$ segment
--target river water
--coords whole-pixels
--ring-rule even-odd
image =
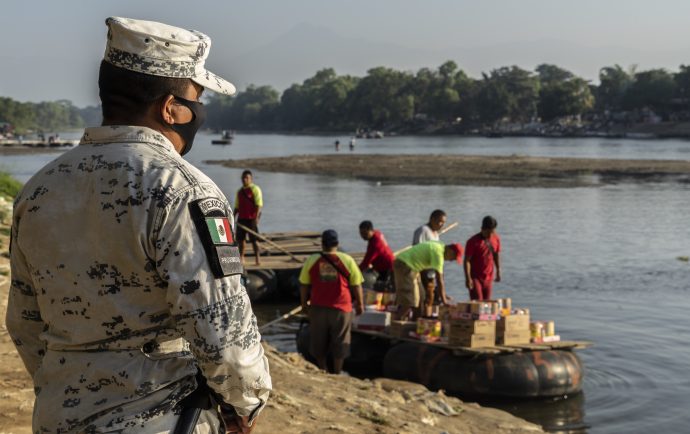
[[[446,209],[450,222],[459,221],[461,226],[445,235],[443,240],[464,242],[478,230],[483,215],[496,216],[503,249],[503,282],[495,286],[496,297],[512,297],[514,306],[530,307],[534,319],[555,319],[557,332],[565,339],[593,340],[595,346],[578,352],[586,367],[583,393],[560,400],[490,403],[541,424],[551,431],[605,433],[688,432],[690,428],[690,391],[688,329],[690,263],[676,258],[690,255],[689,197],[690,185],[677,183],[626,183],[597,187],[558,189],[489,187],[393,185],[318,176],[255,172],[255,182],[263,188],[265,204],[261,230],[265,231],[337,229],[343,249],[361,252],[366,246],[357,233],[357,224],[367,218],[383,231],[394,250],[410,243],[413,230],[426,221],[431,209]],[[420,153],[484,155],[518,155],[597,158],[690,159],[690,142],[679,140],[556,139],[528,138],[395,137],[378,140],[357,140],[354,153]],[[332,152],[335,138],[341,140],[341,153],[348,153],[349,136],[238,135],[231,146],[211,146],[211,135],[201,134],[188,158],[214,179],[230,198],[240,184],[240,170],[204,164],[203,160]],[[56,154],[0,157],[0,170],[8,171],[24,182]],[[461,267],[448,263],[446,273],[448,292],[457,299],[467,298]],[[282,349],[295,350],[289,323],[265,337]],[[293,306],[256,306],[257,314],[265,321]]]

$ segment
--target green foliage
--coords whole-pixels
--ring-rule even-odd
[[[4,197],[10,200],[17,196],[20,191],[22,187],[21,183],[13,178],[8,174],[4,172],[0,172],[0,196]]]
[[[0,97],[0,120],[11,124],[16,132],[20,134],[24,134],[29,131],[60,131],[75,128],[80,128],[84,126],[84,121],[81,116],[79,109],[72,105],[71,101],[61,100],[56,102],[24,103],[16,101],[10,98]]]
[[[538,109],[539,115],[544,121],[550,121],[557,118],[567,116],[580,115],[592,108],[594,103],[594,98],[587,82],[568,71],[553,65],[542,64],[536,68],[540,81],[540,85]]]
[[[481,119],[489,123],[498,121],[504,118],[509,118],[515,121],[528,121],[536,115],[539,92],[539,80],[530,72],[515,66],[495,69],[488,75],[484,74],[479,93],[477,102]]]
[[[596,91],[597,99],[600,110],[620,110],[623,106],[623,98],[633,82],[633,73],[627,73],[619,64],[611,67],[605,67],[601,69],[599,74],[600,84]]]
[[[664,69],[655,69],[647,71],[639,72],[634,75],[634,80],[625,93],[623,101],[623,106],[628,109],[637,109],[647,107],[658,111],[662,111],[670,107],[671,101],[676,94],[678,87],[673,75]]]

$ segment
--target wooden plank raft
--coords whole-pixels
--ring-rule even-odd
[[[476,348],[457,346],[451,346],[445,343],[439,342],[428,342],[408,337],[399,337],[388,335],[390,334],[374,331],[353,329],[352,332],[358,333],[389,340],[410,342],[442,348],[452,351],[454,355],[465,356],[490,355],[505,354],[526,351],[553,350],[568,350],[583,349],[592,345],[592,343],[587,341],[564,341],[548,343],[534,344],[528,344],[503,346],[481,347]]]
[[[303,263],[311,254],[295,254],[296,260],[286,255],[282,255],[260,256],[261,264],[257,266],[254,262],[254,257],[245,256],[245,261],[244,268],[249,271],[252,270],[292,270],[301,269]],[[355,261],[360,262],[363,258],[365,253],[352,253],[351,255]]]

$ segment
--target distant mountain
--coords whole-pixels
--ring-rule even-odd
[[[638,70],[663,67],[675,71],[681,63],[690,63],[690,50],[639,50],[602,45],[597,47],[586,47],[573,42],[548,39],[533,41],[518,41],[501,44],[482,46],[480,39],[459,43],[453,48],[413,48],[390,43],[372,41],[354,36],[343,36],[325,27],[308,24],[300,24],[267,44],[230,59],[224,69],[240,89],[249,84],[270,84],[281,91],[295,83],[300,83],[320,69],[331,66],[340,74],[364,75],[368,69],[377,66],[386,66],[398,69],[415,71],[422,67],[435,68],[447,60],[453,60],[472,77],[480,77],[482,72],[503,66],[516,65],[530,70],[540,63],[553,63],[570,70],[584,78],[596,81],[599,68],[617,63],[626,68],[634,63],[639,65]]]

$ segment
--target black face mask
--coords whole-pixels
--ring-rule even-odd
[[[204,122],[206,117],[206,111],[202,103],[185,99],[178,96],[173,95],[173,97],[193,113],[193,117],[190,122],[183,124],[174,124],[170,127],[179,134],[183,138],[185,145],[180,154],[183,156],[191,150],[194,138],[198,130]]]

